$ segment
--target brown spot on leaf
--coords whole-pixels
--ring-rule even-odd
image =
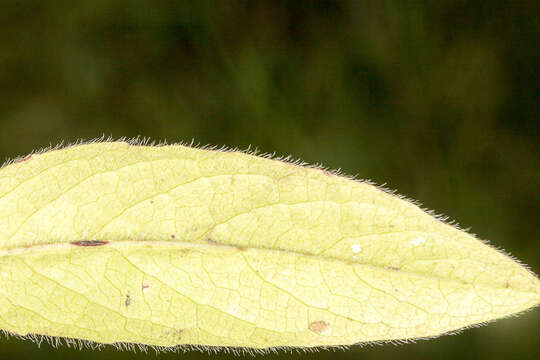
[[[176,237],[176,235],[174,234],[172,234],[170,235],[171,239],[175,239]]]
[[[148,284],[143,283],[141,287],[143,291],[149,288],[151,286]]]
[[[391,266],[386,266],[385,268],[388,270],[395,271],[399,271],[400,269],[399,267]]]
[[[241,252],[247,251],[247,248],[245,247],[240,246],[236,246],[236,250],[240,251]]]
[[[182,248],[181,250],[180,248],[180,253],[184,255],[185,255],[191,252],[191,250],[187,248]]]
[[[127,307],[130,306],[131,303],[131,299],[129,294],[126,294],[125,302],[125,306]]]
[[[309,325],[309,329],[314,332],[318,334],[321,334],[328,328],[329,324],[328,322],[322,321],[314,321],[316,322],[311,322]]]
[[[218,242],[207,236],[207,237],[204,238],[204,242],[205,241],[209,244],[215,246],[221,245]]]
[[[80,241],[73,241],[69,244],[76,246],[89,247],[97,246],[101,246],[105,245],[109,243],[108,241],[94,240],[82,240]]]
[[[505,283],[505,288],[509,288],[510,286],[509,282],[507,280]]]

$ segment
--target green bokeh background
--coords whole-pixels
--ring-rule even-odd
[[[443,0],[426,3],[395,1],[190,1],[23,1],[3,0],[0,4],[0,156],[11,158],[51,144],[105,136],[122,137],[146,136],[154,140],[180,141],[254,148],[321,164],[382,183],[448,216],[499,247],[504,248],[535,270],[540,272],[540,150],[539,65],[540,11],[537,1],[485,1]],[[404,345],[379,345],[334,352],[269,354],[267,359],[455,359],[474,358],[497,359],[532,359],[540,353],[540,311],[536,309],[516,319],[507,319],[457,335]],[[59,349],[1,336],[0,359],[142,359],[156,356],[129,352]],[[159,359],[226,359],[233,355],[185,354],[161,354]]]

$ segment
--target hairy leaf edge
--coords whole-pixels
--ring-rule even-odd
[[[290,155],[284,156],[276,156],[277,153],[259,152],[258,148],[252,149],[250,144],[246,150],[235,147],[196,143],[194,137],[190,142],[184,141],[170,143],[165,140],[156,141],[144,136],[116,138],[102,134],[102,136],[89,140],[80,139],[66,144],[62,141],[56,145],[51,144],[47,147],[43,147],[28,154],[6,159],[0,168],[27,160],[34,154],[41,154],[83,145],[107,142],[124,142],[132,146],[142,146],[155,147],[179,145],[204,150],[224,152],[240,152],[245,154],[288,163],[294,165],[328,172],[333,175],[373,186],[383,192],[413,204],[424,212],[443,223],[466,233],[520,265],[536,278],[538,277],[529,266],[518,259],[506,250],[492,244],[488,240],[479,238],[476,234],[471,232],[471,227],[464,228],[458,223],[446,215],[427,208],[419,201],[398,193],[396,189],[387,188],[385,183],[379,184],[369,179],[359,178],[358,174],[350,175],[343,173],[341,169],[331,169],[320,163],[310,164],[299,158],[295,158]],[[37,334],[31,334],[21,335],[0,329],[6,338],[14,338],[33,341],[39,347],[44,341],[56,349],[63,344],[70,348],[100,350],[106,347],[111,346],[120,351],[126,350],[134,352],[139,351],[146,354],[150,349],[157,354],[166,352],[183,353],[191,351],[198,351],[212,354],[222,352],[237,355],[246,354],[254,356],[259,354],[276,353],[281,351],[303,353],[324,350],[329,351],[346,350],[353,346],[367,346],[389,344],[398,345],[414,343],[417,341],[433,339],[442,336],[459,334],[468,329],[480,327],[499,320],[518,317],[537,308],[540,302],[531,307],[519,312],[498,318],[463,327],[459,329],[427,337],[410,338],[364,342],[349,345],[304,347],[286,346],[262,348],[233,347],[229,346],[208,346],[184,344],[169,347],[123,342],[104,344],[89,340],[65,337],[59,337]],[[8,252],[14,249],[4,251]]]

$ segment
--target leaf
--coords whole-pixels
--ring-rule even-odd
[[[68,147],[30,156],[0,168],[0,328],[17,335],[33,334],[80,339],[100,343],[133,343],[164,347],[183,345],[254,348],[326,346],[431,337],[518,313],[537,305],[540,300],[540,283],[534,274],[509,257],[463,231],[440,221],[414,204],[371,185],[323,170],[232,151],[216,151],[180,146],[136,146],[122,142],[104,142]]]

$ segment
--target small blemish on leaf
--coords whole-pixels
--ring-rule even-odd
[[[15,162],[17,163],[21,163],[26,161],[30,159],[31,159],[32,155],[33,154],[30,154],[24,157],[25,158],[20,158],[20,159]]]
[[[71,245],[78,246],[86,247],[101,246],[108,244],[108,241],[94,240],[84,240],[80,241],[76,241],[70,242]]]
[[[352,252],[354,253],[358,253],[362,251],[362,247],[358,244],[353,244],[352,247]]]
[[[309,325],[309,329],[314,332],[318,334],[323,334],[321,333],[325,332],[329,325],[329,323],[324,321],[314,321],[316,322],[311,322]]]
[[[234,306],[233,304],[229,310],[230,313],[234,315],[237,315],[239,313],[240,307],[238,305],[234,304]]]
[[[131,303],[131,299],[129,294],[126,294],[125,301],[125,305],[126,307],[130,306]]]
[[[148,284],[143,283],[141,287],[143,291],[149,288],[151,286]]]
[[[170,235],[171,239],[175,239],[176,238],[175,234],[172,234]]]
[[[218,242],[207,236],[208,237],[205,237],[204,241],[205,241],[209,244],[215,246],[221,245]]]
[[[323,172],[326,176],[331,177],[335,175],[331,172],[327,170],[323,170]]]
[[[418,246],[426,242],[426,240],[422,237],[419,237],[411,239],[409,243],[413,246]]]

